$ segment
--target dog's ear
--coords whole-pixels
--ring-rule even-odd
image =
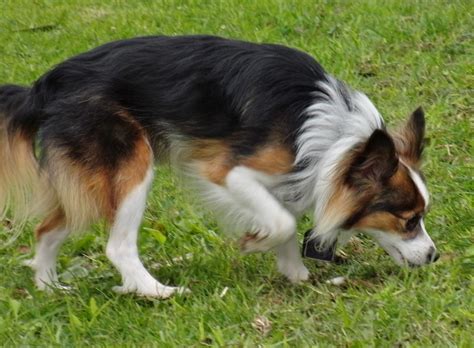
[[[395,172],[398,166],[398,157],[397,157],[394,143],[391,137],[385,130],[376,129],[372,134],[362,148],[362,149],[355,157],[349,170],[348,176],[349,182],[355,184],[369,181],[372,182],[383,182],[390,178]]]
[[[423,109],[419,107],[412,113],[407,122],[399,131],[394,134],[394,137],[396,148],[400,156],[415,166],[420,162],[425,142],[425,118]]]

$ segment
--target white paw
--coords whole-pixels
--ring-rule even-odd
[[[241,252],[246,253],[265,252],[271,250],[287,241],[294,233],[296,229],[296,220],[292,215],[285,211],[284,211],[263,227],[255,232],[245,234],[240,240]]]
[[[22,260],[22,265],[28,267],[33,268],[31,269],[35,269],[35,260],[33,259],[28,259],[23,261]]]
[[[309,272],[308,270],[302,263],[298,265],[288,264],[289,263],[282,264],[284,263],[278,263],[278,269],[280,273],[287,277],[290,281],[290,282],[295,284],[303,282],[308,280],[309,278]]]
[[[111,289],[119,294],[135,293],[140,296],[147,297],[151,297],[161,299],[165,299],[170,297],[173,295],[180,295],[187,294],[191,292],[189,289],[182,287],[175,287],[165,286],[159,283],[157,283],[154,287],[150,287],[145,289],[137,289],[136,287],[122,286],[116,286]]]
[[[34,281],[38,290],[48,292],[52,292],[56,290],[63,291],[70,291],[72,288],[69,286],[64,285],[59,282],[55,269],[43,268],[39,267],[34,259],[27,259],[22,262],[22,265],[29,267],[35,271]]]
[[[56,291],[61,291],[68,292],[72,290],[72,287],[68,286],[62,284],[57,281],[53,281],[49,280],[45,281],[41,279],[36,279],[35,282],[38,289],[49,293]]]

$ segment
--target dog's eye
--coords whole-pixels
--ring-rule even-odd
[[[405,227],[407,231],[413,231],[418,225],[420,221],[421,217],[420,215],[416,215],[414,216],[408,220],[407,221]]]

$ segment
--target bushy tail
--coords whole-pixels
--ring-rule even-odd
[[[34,139],[37,129],[33,120],[34,112],[32,108],[29,88],[12,85],[0,86],[0,222],[7,216],[16,223],[25,222],[32,211],[34,196],[40,188],[40,181],[39,167],[35,157],[34,148]]]

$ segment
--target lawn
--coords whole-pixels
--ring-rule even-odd
[[[163,283],[191,287],[192,295],[161,301],[116,294],[110,289],[121,282],[119,276],[103,254],[107,233],[102,225],[95,226],[90,232],[70,239],[63,249],[59,260],[61,279],[73,287],[72,292],[47,294],[34,290],[32,272],[21,265],[23,260],[31,257],[34,240],[31,224],[12,245],[5,242],[12,236],[0,229],[0,344],[7,346],[254,346],[367,346],[474,347],[474,265],[473,160],[474,130],[473,89],[474,25],[472,1],[276,1],[269,0],[187,1],[62,1],[2,0],[0,4],[0,83],[29,84],[61,60],[111,40],[141,35],[206,33],[260,42],[281,43],[307,51],[318,59],[327,70],[369,95],[391,126],[403,119],[420,104],[425,108],[430,145],[426,149],[425,172],[432,195],[432,208],[426,219],[427,228],[442,254],[441,259],[431,266],[410,270],[398,268],[371,240],[360,237],[343,249],[349,260],[347,264],[335,265],[306,260],[312,274],[311,282],[292,286],[276,271],[272,254],[241,256],[237,247],[219,232],[211,215],[201,210],[165,167],[158,170],[140,237],[140,248],[144,263]],[[342,287],[326,284],[327,279],[341,275],[348,277],[348,283]],[[312,225],[308,217],[299,223],[300,234]]]

